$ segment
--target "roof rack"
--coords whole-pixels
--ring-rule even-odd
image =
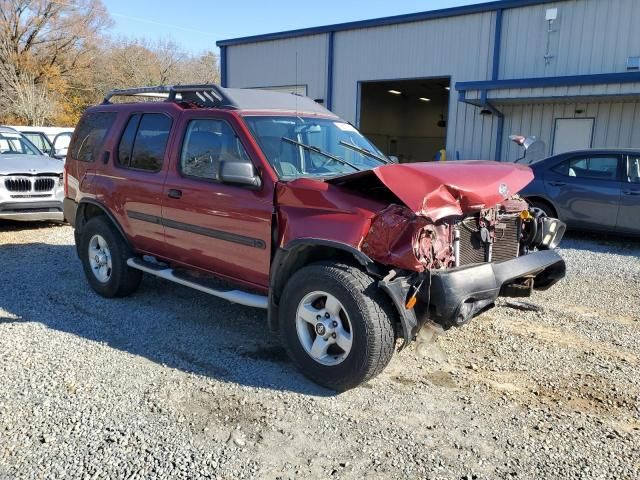
[[[112,97],[119,96],[133,96],[157,98],[165,98],[165,101],[172,102],[186,102],[193,103],[201,107],[209,107],[234,109],[239,107],[235,103],[224,91],[220,86],[213,84],[193,84],[191,85],[164,85],[126,89],[118,89],[109,91],[104,97],[103,104],[109,104]]]

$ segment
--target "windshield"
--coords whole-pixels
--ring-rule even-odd
[[[245,120],[268,160],[282,179],[292,179],[302,177],[313,177],[334,176],[377,167],[387,162],[383,154],[351,125],[340,120],[322,119],[305,117],[263,116],[248,116]]]
[[[44,155],[29,140],[19,133],[7,132],[0,132],[0,154],[19,154]]]

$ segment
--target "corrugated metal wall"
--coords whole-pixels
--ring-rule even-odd
[[[503,159],[512,161],[521,156],[522,152],[520,147],[509,141],[508,136],[512,134],[520,134],[535,135],[545,142],[547,155],[551,154],[555,122],[556,118],[595,118],[592,147],[597,148],[615,147],[622,148],[640,148],[640,102],[634,101],[622,101],[618,102],[558,103],[507,105],[501,107],[505,117],[505,133],[503,141]]]
[[[631,55],[640,55],[640,29],[637,24],[640,17],[640,0],[574,0],[549,4],[504,10],[501,54],[500,79],[620,72],[626,71],[626,58]],[[558,19],[552,23],[552,33],[547,33],[546,9],[558,7]],[[547,38],[550,38],[549,51],[553,56],[547,66],[544,57],[546,52]]]
[[[457,82],[491,79],[495,11],[425,21],[336,32],[334,38],[333,111],[354,124],[358,119],[359,81],[450,76],[452,86]],[[553,3],[504,10],[499,78],[503,79],[617,72],[625,72],[627,56],[640,54],[640,29],[636,24],[640,16],[640,0],[566,0]],[[512,159],[516,156],[508,142],[508,135],[512,133],[539,134],[549,145],[552,140],[553,119],[575,111],[576,103],[569,103],[561,97],[589,95],[583,102],[602,102],[588,104],[589,115],[596,117],[594,146],[630,146],[640,127],[640,118],[628,112],[635,103],[624,103],[614,95],[640,95],[638,83],[621,85],[527,89],[488,92],[490,98],[527,98],[546,95],[557,100],[528,100],[532,105],[512,105],[504,108],[505,122],[502,159]],[[329,33],[227,47],[228,85],[236,87],[272,86],[306,84],[309,97],[326,99]],[[457,93],[452,87],[448,117],[447,155],[451,158],[495,158],[497,119],[495,115],[481,116],[478,108],[459,102]],[[547,33],[546,9],[558,7],[558,18],[551,27],[555,32]],[[551,61],[545,65],[548,35]],[[593,99],[597,95],[609,95],[607,99]],[[619,135],[618,143],[613,141],[613,135]]]
[[[494,12],[428,21],[339,32],[335,33],[334,86],[333,110],[342,117],[353,122],[357,121],[358,81],[450,76],[452,86],[455,82],[476,79],[489,79],[491,70]],[[488,140],[495,129],[493,117],[480,117],[478,109],[460,103],[453,88],[449,107],[447,148],[449,157],[455,158],[456,151],[464,157],[491,158],[494,147]]]
[[[242,88],[278,86],[307,85],[307,95],[312,98],[325,98],[326,94],[328,34],[321,34],[288,39],[238,45],[229,48],[227,55],[227,86]]]

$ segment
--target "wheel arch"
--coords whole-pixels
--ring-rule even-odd
[[[115,227],[129,248],[133,250],[132,246],[121,225],[113,215],[103,204],[96,200],[90,199],[84,199],[79,202],[76,214],[75,223],[75,229],[76,237],[81,231],[89,220],[97,216],[105,216]]]
[[[311,263],[324,260],[334,260],[338,262],[352,264],[360,267],[376,277],[382,277],[377,264],[364,253],[352,246],[344,243],[329,240],[310,238],[295,239],[285,246],[277,249],[271,264],[268,318],[269,328],[276,333],[279,328],[279,322],[278,307],[281,295],[288,279],[296,271]]]
[[[545,204],[550,207],[554,214],[554,218],[558,218],[558,209],[552,201],[547,198],[543,196],[537,195],[531,195],[525,197],[528,202],[536,202]]]

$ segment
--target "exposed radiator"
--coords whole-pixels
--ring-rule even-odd
[[[495,240],[491,249],[491,262],[500,262],[518,257],[519,249],[520,223],[519,215],[505,215],[501,217],[495,226]],[[467,265],[477,263],[484,263],[487,259],[487,254],[485,246],[481,241],[480,232],[478,227],[477,216],[472,217],[468,217],[459,224],[460,239],[459,248],[460,258],[459,265]]]

